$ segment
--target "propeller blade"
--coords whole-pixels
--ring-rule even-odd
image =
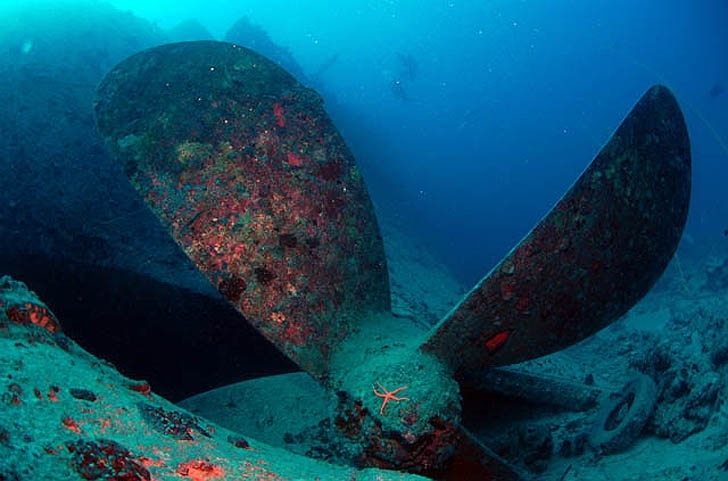
[[[514,467],[483,444],[466,429],[461,426],[455,452],[443,467],[418,473],[438,481],[486,480],[491,481],[526,481],[533,478]]]
[[[655,85],[646,92],[581,177],[542,220],[432,331],[421,347],[449,365],[458,379],[480,373],[488,367],[518,363],[563,349],[602,329],[621,316],[646,294],[665,269],[677,248],[687,217],[691,182],[691,158],[687,128],[677,101],[667,88]]]
[[[98,88],[96,105],[97,125],[110,149],[141,196],[204,275],[243,316],[297,364],[321,380],[327,376],[329,354],[351,329],[349,312],[389,310],[388,276],[382,241],[373,208],[360,173],[348,148],[323,108],[321,98],[274,63],[249,49],[223,42],[201,41],[163,45],[131,56],[108,73]]]

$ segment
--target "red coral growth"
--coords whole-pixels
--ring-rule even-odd
[[[18,324],[33,324],[42,327],[52,333],[61,332],[60,324],[53,314],[45,307],[34,303],[27,302],[21,305],[14,305],[7,309],[6,313],[9,320]]]
[[[98,442],[79,440],[75,442],[70,442],[66,445],[69,451],[73,456],[71,460],[72,466],[81,477],[88,480],[142,481],[151,481],[151,473],[136,459],[131,454],[126,448],[111,440],[99,439]]]
[[[58,398],[57,393],[60,392],[60,388],[56,386],[51,386],[47,395],[49,400],[53,402],[58,402]]]
[[[205,481],[212,478],[216,478],[224,476],[224,471],[219,467],[205,460],[199,459],[181,463],[177,468],[177,473],[190,478],[194,481]]]
[[[151,397],[151,386],[146,382],[139,382],[141,383],[136,383],[129,386],[130,389],[134,391],[144,395],[148,397]]]
[[[277,102],[273,104],[273,111],[277,121],[278,126],[281,127],[285,127],[285,120],[284,116],[285,110],[283,106],[278,102]]]
[[[287,162],[289,166],[294,167],[302,167],[304,158],[292,152],[288,152],[287,155]]]
[[[168,411],[160,407],[156,407],[143,403],[138,404],[141,416],[150,427],[163,434],[178,440],[192,441],[196,438],[193,435],[195,432],[206,437],[211,437],[209,433],[200,425],[198,419],[184,412]]]
[[[73,418],[67,415],[65,415],[62,420],[62,425],[66,428],[76,433],[80,433],[81,429]]]
[[[486,342],[486,347],[489,352],[493,352],[499,348],[508,340],[509,336],[509,331],[501,331],[490,338]]]

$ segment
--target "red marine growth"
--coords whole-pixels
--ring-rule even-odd
[[[273,111],[277,121],[278,126],[281,127],[285,127],[285,121],[284,114],[285,110],[283,106],[278,102],[277,102],[273,104]]]
[[[77,473],[84,479],[91,480],[110,479],[122,481],[151,481],[151,476],[148,470],[134,458],[127,449],[112,440],[100,439],[96,442],[80,440],[67,443],[68,450],[72,455],[71,463]]]

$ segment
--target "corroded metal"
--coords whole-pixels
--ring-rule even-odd
[[[98,127],[137,190],[204,275],[248,320],[300,366],[320,378],[326,377],[329,353],[350,331],[349,314],[364,310],[383,311],[389,308],[388,278],[380,233],[365,185],[347,146],[323,109],[320,97],[272,62],[245,48],[221,42],[188,42],[161,46],[132,56],[113,69],[99,87],[96,108]]]
[[[645,295],[662,273],[675,252],[687,218],[691,183],[691,160],[688,134],[683,116],[675,99],[666,87],[656,86],[646,92],[584,173],[548,214],[461,302],[434,330],[422,347],[447,363],[460,379],[469,374],[477,374],[487,367],[517,363],[563,349],[598,331],[620,317]]]

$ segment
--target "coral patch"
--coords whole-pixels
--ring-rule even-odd
[[[203,481],[224,476],[224,471],[219,467],[205,460],[193,460],[180,464],[177,469],[177,473],[187,477],[194,481]]]
[[[33,324],[42,327],[52,333],[58,332],[61,330],[59,322],[51,312],[46,307],[33,303],[27,302],[21,305],[16,305],[7,309],[7,316],[10,321],[20,324]]]
[[[126,448],[111,440],[100,439],[96,442],[80,440],[67,443],[68,450],[72,455],[71,463],[76,472],[84,479],[89,480],[151,481],[151,476],[148,470],[136,460]]]
[[[288,152],[287,155],[287,162],[289,166],[294,167],[302,167],[304,158],[292,152]]]
[[[285,119],[284,115],[285,111],[284,107],[278,102],[273,104],[273,110],[277,123],[278,127],[285,127]]]

